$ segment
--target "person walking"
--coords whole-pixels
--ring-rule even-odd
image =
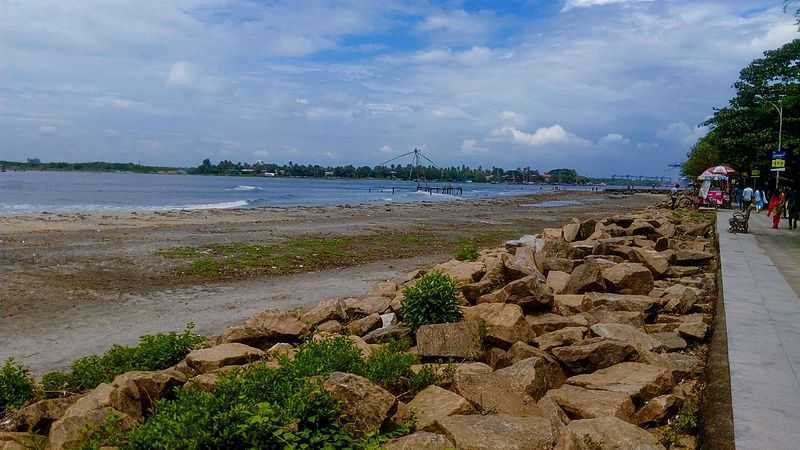
[[[754,194],[755,199],[754,197],[756,208],[756,213],[761,212],[759,211],[763,209],[765,203],[765,199],[764,194],[760,189],[757,189]]]
[[[737,209],[742,210],[745,206],[745,205],[742,198],[743,190],[740,186],[737,186],[734,191],[733,193],[734,199],[734,205],[735,203]]]
[[[744,207],[746,207],[752,203],[753,199],[754,193],[752,188],[748,186],[748,187],[744,188],[742,192],[741,200]]]
[[[780,221],[785,205],[785,197],[783,192],[773,194],[768,205],[768,216],[772,216],[772,229],[778,229]]]
[[[678,192],[679,184],[675,184],[671,189],[670,193],[671,205],[671,209],[675,209],[678,198]]]
[[[786,204],[787,202],[787,214],[789,221],[789,229],[794,230],[797,228],[798,217],[800,217],[800,205],[798,205],[798,200],[800,200],[800,195],[798,195],[797,187],[793,187],[790,191],[787,197]]]

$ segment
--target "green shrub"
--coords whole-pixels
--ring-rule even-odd
[[[431,385],[441,383],[440,377],[436,373],[432,366],[428,365],[424,365],[417,373],[413,374],[409,381],[409,389],[411,393],[416,393]]]
[[[309,340],[300,345],[293,361],[282,359],[282,366],[288,370],[293,377],[299,378],[320,375],[325,375],[337,371],[358,374],[364,374],[364,361],[361,355],[361,351],[348,339],[342,336],[318,341]]]
[[[56,372],[47,373],[43,378],[42,383],[46,392],[65,391],[77,392],[91,389],[104,382],[110,382],[116,375],[135,370],[161,370],[178,363],[190,351],[205,339],[193,333],[193,325],[189,324],[183,332],[179,333],[173,332],[141,336],[137,346],[133,347],[115,345],[103,355],[92,355],[80,358],[73,362],[70,373]]]
[[[36,391],[33,379],[28,369],[23,366],[12,358],[9,358],[0,369],[0,413],[9,408],[18,408],[34,397]]]
[[[416,356],[412,354],[403,352],[402,344],[392,342],[385,345],[381,348],[372,352],[369,357],[365,360],[365,367],[364,376],[373,382],[381,385],[396,394],[401,393],[407,390],[413,374],[409,367],[416,362]]]
[[[434,271],[426,274],[417,280],[416,284],[406,287],[403,291],[405,298],[402,304],[400,314],[404,323],[414,332],[421,326],[427,324],[454,322],[460,320],[461,314],[458,308],[457,296],[458,290],[455,281],[447,275]]]
[[[462,261],[475,261],[479,256],[479,252],[477,248],[473,243],[468,242],[460,245],[455,254],[455,259]]]

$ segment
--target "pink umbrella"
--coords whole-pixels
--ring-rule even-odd
[[[729,166],[723,165],[718,165],[707,169],[702,173],[699,179],[721,179],[726,178],[736,173],[736,170]]]

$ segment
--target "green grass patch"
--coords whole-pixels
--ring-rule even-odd
[[[8,409],[20,407],[35,396],[36,392],[36,387],[30,372],[13,358],[9,358],[0,369],[0,415]]]
[[[409,376],[414,357],[404,351],[408,344],[392,342],[365,359],[349,339],[342,337],[318,341],[307,341],[299,347],[294,360],[283,358],[278,369],[259,364],[226,373],[211,393],[190,387],[177,390],[175,398],[157,401],[153,414],[130,432],[121,433],[103,425],[90,437],[91,449],[114,443],[124,450],[240,448],[283,449],[377,449],[390,438],[411,431],[409,425],[391,432],[357,437],[343,428],[339,405],[320,387],[324,377],[335,371],[345,371],[364,376],[390,389],[405,388],[396,384],[398,380]]]
[[[159,370],[167,368],[179,362],[194,348],[205,340],[194,333],[191,323],[183,332],[162,333],[140,337],[138,345],[133,347],[115,345],[103,355],[92,355],[80,358],[73,363],[70,372],[49,372],[42,377],[42,385],[46,393],[51,395],[66,392],[78,392],[91,389],[102,383],[112,381],[115,376],[132,370]]]
[[[479,251],[475,244],[471,242],[465,242],[459,246],[455,254],[455,259],[462,261],[475,261],[479,256]]]

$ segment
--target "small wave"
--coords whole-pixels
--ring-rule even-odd
[[[445,199],[460,200],[463,198],[461,197],[448,194],[438,193],[430,193],[423,191],[414,191],[413,193],[420,195],[423,195],[427,197],[432,197]]]
[[[240,201],[223,202],[217,203],[201,204],[189,205],[173,208],[164,208],[167,209],[176,209],[191,210],[214,209],[224,209],[245,207],[251,204],[245,200],[238,200]]]
[[[263,188],[255,186],[249,185],[237,185],[236,187],[224,189],[227,191],[248,191],[263,190]]]

